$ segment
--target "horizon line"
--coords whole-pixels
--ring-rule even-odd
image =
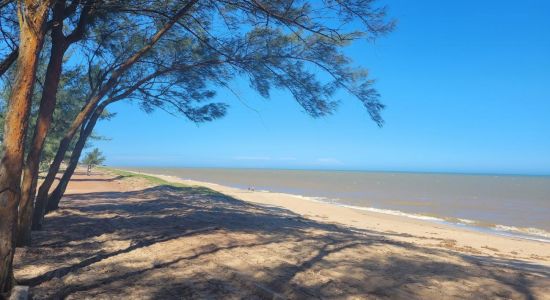
[[[215,166],[178,166],[156,165],[118,165],[115,164],[111,165],[103,165],[107,167],[118,168],[155,168],[186,169],[233,169],[256,170],[305,171],[321,171],[344,172],[358,172],[381,173],[397,173],[420,174],[431,174],[454,175],[501,176],[521,176],[544,177],[550,177],[550,172],[542,173],[501,172],[501,173],[490,171],[491,172],[475,171],[452,171],[430,170],[406,170],[384,169],[359,169],[351,168],[347,169],[343,168],[310,168],[298,167],[294,168],[290,167],[249,167],[245,166],[239,167]]]

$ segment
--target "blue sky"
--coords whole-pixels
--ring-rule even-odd
[[[437,1],[379,0],[389,6],[391,15],[398,19],[398,27],[392,34],[373,43],[358,42],[346,50],[358,65],[368,67],[387,108],[383,114],[386,124],[380,129],[371,121],[360,103],[351,97],[342,94],[342,103],[335,115],[320,119],[313,119],[307,116],[287,92],[275,92],[270,100],[265,100],[249,89],[247,81],[235,82],[234,87],[246,105],[228,93],[219,92],[220,99],[228,99],[231,106],[229,113],[223,120],[197,126],[189,121],[160,112],[147,115],[131,104],[122,103],[111,106],[111,111],[118,112],[117,118],[97,125],[97,132],[111,140],[94,143],[106,154],[108,165],[221,167],[294,168],[499,173],[550,174],[550,1]]]

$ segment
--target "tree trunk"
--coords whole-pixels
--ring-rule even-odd
[[[70,162],[59,183],[55,189],[50,196],[48,200],[47,212],[50,212],[59,208],[59,203],[65,192],[68,184],[77,166],[83,149],[88,138],[92,132],[107,103],[108,102],[103,102],[96,110],[86,125],[85,130],[82,131],[76,144],[71,155]]]
[[[9,293],[13,284],[13,274],[12,265],[15,248],[15,237],[17,225],[18,207],[18,201],[20,194],[20,185],[24,151],[24,143],[33,93],[39,54],[43,45],[45,32],[45,25],[48,13],[49,1],[45,1],[38,5],[34,3],[27,4],[20,1],[18,5],[18,15],[20,31],[20,44],[15,81],[12,89],[6,114],[3,145],[4,149],[4,155],[0,163],[0,293]]]
[[[69,147],[72,139],[89,115],[95,107],[96,101],[93,106],[90,106],[91,100],[77,116],[71,125],[68,131],[61,140],[55,156],[50,166],[47,174],[37,193],[35,203],[35,207],[33,215],[32,226],[33,231],[42,229],[43,220],[48,206],[48,195],[62,162]]]
[[[69,132],[65,135],[61,141],[55,157],[50,166],[46,177],[40,187],[36,196],[35,202],[35,206],[33,214],[32,227],[33,230],[38,230],[42,229],[43,220],[46,210],[48,197],[48,193],[52,185],[55,180],[55,177],[59,169],[64,157],[66,152],[73,137],[76,132],[76,130],[73,132]]]
[[[19,205],[19,213],[16,245],[20,247],[30,245],[31,241],[31,225],[32,221],[34,197],[36,190],[39,168],[40,158],[46,136],[50,127],[52,116],[56,105],[57,95],[63,63],[63,57],[66,50],[65,38],[62,31],[63,17],[63,11],[65,7],[64,1],[58,1],[55,6],[53,18],[60,24],[53,27],[51,35],[52,41],[50,59],[47,68],[41,100],[33,137],[30,148],[27,155],[26,163],[23,170],[23,176],[21,194]]]
[[[73,121],[70,127],[61,141],[55,157],[51,164],[46,177],[40,188],[36,197],[32,228],[38,230],[42,228],[43,219],[48,199],[48,193],[54,181],[67,150],[73,137],[84,122],[93,112],[99,102],[117,83],[120,77],[138,61],[142,57],[151,50],[156,43],[172,28],[174,24],[190,10],[198,0],[191,0],[181,9],[161,28],[153,35],[149,42],[133,55],[130,57],[115,70],[114,70],[109,79],[97,94],[88,101],[81,111]]]

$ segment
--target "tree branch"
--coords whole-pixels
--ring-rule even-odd
[[[0,76],[2,76],[10,67],[17,59],[19,51],[18,47],[17,49],[16,47],[0,64]]]

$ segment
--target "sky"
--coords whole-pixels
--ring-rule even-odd
[[[361,170],[479,173],[550,174],[550,30],[550,1],[435,1],[379,0],[379,4],[388,4],[390,16],[398,20],[397,30],[375,42],[359,41],[345,50],[358,66],[367,67],[387,107],[383,113],[385,125],[380,129],[371,120],[360,102],[345,94],[341,95],[342,102],[334,115],[319,119],[309,118],[287,92],[277,90],[268,101],[249,89],[247,80],[236,80],[232,87],[240,96],[240,100],[227,92],[219,91],[218,98],[229,102],[231,108],[224,119],[200,125],[160,112],[147,114],[131,103],[117,103],[109,108],[118,115],[113,119],[99,123],[96,132],[109,140],[93,142],[106,156],[108,166],[220,167]]]

